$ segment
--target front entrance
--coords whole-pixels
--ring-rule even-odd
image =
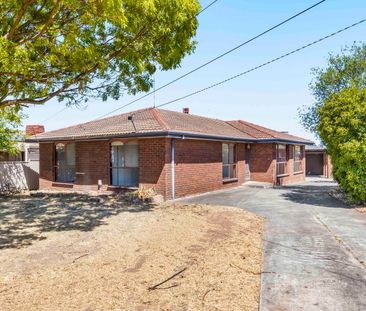
[[[136,187],[139,183],[139,169],[138,146],[138,142],[130,142],[126,143],[120,142],[113,142],[111,145],[111,182],[113,186]]]
[[[323,170],[324,164],[324,154],[322,153],[313,153],[311,154],[307,154],[306,157],[306,174],[311,176],[312,175],[323,175],[324,173],[324,168]]]

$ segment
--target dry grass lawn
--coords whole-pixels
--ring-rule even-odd
[[[202,205],[179,205],[154,207],[138,204],[120,197],[92,197],[74,194],[38,194],[34,196],[14,196],[0,199],[0,310],[7,310],[149,310],[258,310],[260,280],[263,219],[248,212],[233,208]]]

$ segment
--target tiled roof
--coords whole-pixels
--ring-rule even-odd
[[[281,132],[266,128],[246,121],[240,120],[235,121],[228,121],[229,124],[242,131],[252,136],[256,139],[261,140],[275,140],[295,142],[299,142],[307,144],[311,144],[312,142],[306,139],[283,132]]]
[[[215,119],[189,114],[159,109],[155,109],[158,115],[163,121],[166,125],[169,130],[180,132],[189,132],[194,133],[205,134],[215,136],[231,137],[236,138],[252,140],[253,137],[234,128],[226,122],[218,119]]]
[[[108,137],[118,135],[122,135],[134,133],[141,133],[157,131],[161,130],[161,127],[149,109],[145,109],[123,114],[76,125],[52,131],[47,132],[34,136],[28,139],[48,140],[57,139],[72,139],[85,138]],[[133,114],[135,115],[133,123],[127,118]]]
[[[177,134],[200,135],[211,137],[243,140],[250,141],[255,141],[262,138],[277,138],[276,136],[265,133],[259,129],[263,127],[260,127],[255,125],[249,126],[250,123],[242,121],[225,122],[225,121],[183,113],[160,109],[152,108],[148,108],[85,123],[35,135],[29,138],[28,141],[46,141],[61,140],[102,138],[130,136],[157,135]],[[296,138],[296,141],[300,141],[298,137],[282,134],[289,138]],[[280,133],[268,129],[272,133]],[[301,141],[309,142],[301,138]],[[239,122],[240,126],[236,123]]]

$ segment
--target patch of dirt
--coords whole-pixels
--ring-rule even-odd
[[[366,213],[366,207],[357,207],[356,210],[361,213]]]
[[[62,198],[42,198],[42,204],[38,200],[35,208],[26,196],[23,201],[18,198],[11,203],[9,199],[0,201],[0,226],[1,234],[8,232],[13,237],[18,233],[14,228],[15,224],[21,226],[22,237],[27,234],[27,228],[34,239],[28,238],[26,243],[17,244],[13,238],[5,240],[8,245],[0,250],[0,310],[146,310],[258,310],[260,280],[263,218],[236,208],[201,205],[168,205],[152,208],[133,206],[104,199],[103,204],[74,199],[69,201]],[[29,204],[34,217],[22,215],[21,209],[27,210]],[[85,229],[81,223],[93,224]],[[70,216],[70,210],[79,210]],[[87,212],[80,212],[85,208]]]

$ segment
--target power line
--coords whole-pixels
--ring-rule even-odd
[[[217,2],[220,0],[214,0],[200,10],[193,18],[195,18],[208,9]],[[65,107],[59,111],[53,114],[45,119],[39,122],[42,123],[43,123],[53,118],[64,111],[70,107],[67,106]],[[155,93],[155,76],[154,78],[154,95]]]
[[[280,60],[291,55],[303,50],[327,39],[343,32],[347,30],[363,23],[366,21],[366,19],[364,19],[351,25],[341,29],[326,36],[298,48],[262,64],[245,71],[221,81],[204,88],[188,94],[170,101],[163,104],[157,105],[156,108],[168,105],[181,100],[198,94],[228,82],[242,76],[259,69]]]
[[[66,106],[64,107],[60,110],[51,115],[45,119],[41,121],[40,120],[40,124],[41,124],[49,120],[54,118],[55,117],[59,114],[63,112],[64,111],[70,107],[68,106]]]
[[[322,0],[290,17],[275,25],[257,35],[238,45],[225,52],[214,58],[199,66],[177,78],[171,81],[152,91],[145,94],[145,95],[141,96],[136,99],[109,112],[97,118],[97,119],[105,117],[124,108],[133,104],[163,89],[178,81],[199,70],[220,59],[227,55],[259,38],[279,27],[285,24],[299,16],[318,6],[327,0]],[[207,9],[210,5],[206,7]],[[214,1],[211,5],[215,2]]]
[[[220,0],[216,0],[214,1],[213,1],[203,8],[197,13],[195,17],[196,17],[205,11],[217,2]]]

